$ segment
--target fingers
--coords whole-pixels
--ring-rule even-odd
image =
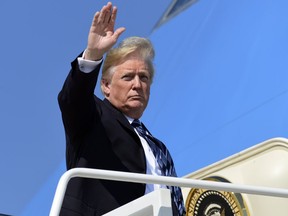
[[[106,43],[114,43],[125,30],[125,28],[119,28],[115,31],[115,26],[117,14],[117,7],[113,7],[111,2],[108,2],[107,4],[103,6],[101,10],[95,13],[88,37],[90,44],[101,41]]]
[[[93,24],[97,24],[98,23],[99,15],[100,17],[100,13],[101,12],[97,11],[94,16],[93,20]]]
[[[92,22],[94,26],[98,26],[98,27],[102,26],[102,28],[104,28],[108,27],[108,29],[113,31],[116,19],[117,13],[117,7],[112,7],[112,3],[108,1],[107,5],[104,5],[101,10],[96,12],[93,19],[93,22]]]
[[[110,2],[108,2],[107,5],[104,5],[101,10],[100,13],[98,20],[99,23],[108,24],[110,20],[112,12],[112,3]]]
[[[117,7],[114,6],[111,13],[111,17],[110,21],[112,25],[114,25],[116,20],[117,14]]]

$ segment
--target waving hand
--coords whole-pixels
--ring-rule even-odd
[[[98,10],[95,14],[91,25],[88,38],[88,42],[84,58],[90,60],[97,60],[101,59],[106,52],[111,49],[113,45],[117,42],[117,40],[121,34],[126,30],[122,27],[115,30],[114,29],[116,18],[117,13],[117,9],[115,6],[113,7],[111,2],[108,2],[107,5],[103,6],[100,12]]]

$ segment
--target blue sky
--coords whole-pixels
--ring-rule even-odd
[[[127,27],[126,31],[121,38],[135,35],[149,37],[156,47],[156,75],[152,90],[151,101],[143,119],[146,124],[153,133],[167,144],[174,158],[180,177],[272,137],[285,137],[288,129],[287,120],[288,97],[287,92],[288,46],[287,48],[288,22],[286,16],[287,4],[285,0],[257,2],[259,1],[216,1],[200,0],[188,9],[153,32],[152,29],[171,1],[129,1],[114,1],[119,8],[118,25]],[[0,93],[1,103],[0,114],[1,176],[0,193],[0,213],[16,215],[38,215],[42,211],[44,216],[48,214],[58,179],[65,170],[65,144],[64,133],[57,101],[57,95],[69,70],[71,61],[85,48],[87,35],[93,14],[107,1],[54,1],[43,1],[29,0],[25,1],[3,0],[0,8],[1,36],[1,66]]]

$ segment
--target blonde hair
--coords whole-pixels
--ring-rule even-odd
[[[118,46],[118,47],[111,49],[107,54],[104,63],[102,71],[102,78],[100,79],[110,79],[112,75],[114,72],[113,68],[118,64],[122,63],[129,55],[134,54],[135,54],[145,61],[148,67],[151,77],[151,82],[152,82],[154,74],[154,67],[153,62],[155,54],[153,46],[149,39],[144,38],[140,37],[129,37],[122,41]]]

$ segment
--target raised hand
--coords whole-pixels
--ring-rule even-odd
[[[97,60],[101,59],[106,52],[112,48],[112,47],[117,41],[119,37],[125,30],[123,27],[119,28],[114,31],[114,29],[117,13],[117,9],[115,6],[113,7],[111,2],[108,2],[107,5],[103,6],[100,12],[98,10],[95,14],[91,25],[88,38],[88,42],[84,58],[90,60]]]

